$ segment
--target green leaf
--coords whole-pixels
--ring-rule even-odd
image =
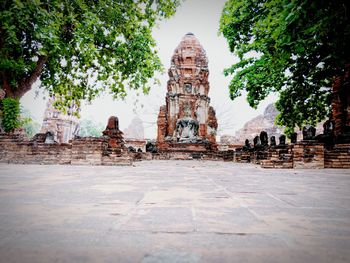
[[[89,0],[69,1],[23,1],[15,0],[2,2],[0,11],[1,27],[0,73],[7,79],[0,78],[0,87],[9,84],[14,97],[21,97],[30,84],[26,88],[19,83],[33,83],[30,78],[35,76],[38,71],[38,58],[45,56],[46,62],[40,69],[40,75],[41,85],[48,90],[50,94],[58,94],[61,100],[67,100],[61,105],[65,107],[82,99],[93,100],[102,90],[109,90],[117,97],[123,97],[127,95],[126,87],[147,93],[149,87],[147,83],[154,78],[156,72],[163,69],[156,51],[156,46],[151,32],[157,22],[174,14],[181,0],[168,0],[150,1],[146,0],[134,1],[130,0],[122,1],[93,1]],[[118,76],[118,80],[114,80],[109,76]]]
[[[1,100],[2,116],[2,123],[6,132],[11,132],[15,129],[19,127],[21,123],[20,123],[19,119],[20,115],[20,107],[19,100],[10,98],[5,98]]]
[[[347,45],[350,41],[350,23],[345,0],[335,1],[325,1],[301,0],[290,1],[286,0],[266,0],[262,1],[250,0],[228,0],[225,4],[220,21],[220,31],[227,40],[230,50],[238,55],[239,61],[223,71],[225,75],[232,75],[232,80],[229,86],[230,98],[234,99],[241,95],[243,90],[247,92],[247,101],[254,108],[272,92],[279,94],[279,98],[276,104],[280,114],[277,120],[278,124],[285,126],[291,131],[294,127],[317,122],[323,120],[329,113],[331,107],[330,102],[330,91],[334,76],[342,76],[346,65],[350,60],[350,50]]]

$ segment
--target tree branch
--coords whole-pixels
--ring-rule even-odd
[[[35,68],[31,74],[26,78],[22,78],[24,79],[20,80],[17,88],[13,93],[14,93],[14,97],[19,98],[23,96],[24,94],[30,90],[34,82],[39,78],[41,74],[48,57],[42,55],[38,57],[38,60]]]

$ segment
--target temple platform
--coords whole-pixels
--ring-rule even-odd
[[[252,263],[267,262],[300,263],[308,262],[327,263],[350,262],[350,178],[348,170],[310,169],[297,170],[263,169],[259,166],[227,162],[195,161],[146,161],[136,163],[132,166],[121,166],[11,165],[0,164],[0,179],[2,183],[0,194],[1,262],[11,263],[28,262],[42,263],[51,262],[187,262],[248,262]]]
[[[205,142],[187,143],[167,142],[163,142],[165,143],[159,143],[158,148],[159,152],[181,152],[192,153],[205,152],[209,152],[213,151],[217,149],[217,145],[209,142]]]

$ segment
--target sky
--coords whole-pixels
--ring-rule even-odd
[[[149,95],[137,95],[131,91],[124,101],[113,100],[111,95],[107,94],[102,95],[90,104],[82,102],[81,119],[90,119],[105,124],[110,116],[114,115],[118,117],[121,131],[126,129],[136,115],[144,121],[145,137],[151,139],[156,138],[157,128],[156,124],[159,107],[165,104],[168,77],[167,72],[170,66],[171,56],[185,34],[191,32],[196,36],[206,52],[209,62],[209,79],[210,85],[209,96],[211,100],[210,104],[216,111],[218,122],[218,136],[224,135],[232,135],[249,120],[262,113],[267,105],[276,100],[275,94],[270,96],[262,102],[256,110],[249,107],[245,94],[233,101],[229,99],[229,91],[228,87],[231,77],[223,76],[223,70],[239,60],[230,52],[225,38],[218,34],[220,16],[226,0],[185,0],[179,8],[174,16],[167,20],[159,22],[158,27],[153,30],[153,35],[156,41],[160,59],[165,69],[164,73],[158,75],[161,85],[152,87]],[[34,120],[42,123],[47,97],[40,87],[40,83],[36,83],[32,89],[21,100],[22,105],[30,111]]]

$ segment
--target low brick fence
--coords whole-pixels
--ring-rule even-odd
[[[62,164],[85,165],[131,165],[133,160],[133,156],[118,149],[112,150],[108,148],[108,138],[102,137],[86,137],[72,140],[70,143],[53,143],[49,144],[42,141],[29,141],[27,138],[20,134],[16,134],[0,133],[0,163],[37,164]]]
[[[325,168],[345,168],[350,169],[350,144],[337,144],[332,150],[325,149],[325,158],[324,156],[325,162]]]
[[[324,144],[313,141],[302,141],[297,143],[285,146],[284,148],[272,147],[264,151],[255,151],[252,149],[248,151],[239,150],[235,152],[235,156],[234,161],[242,163],[252,163],[259,164],[264,168],[287,168],[306,169],[310,168],[314,169],[331,168],[337,168],[350,169],[350,144],[337,144],[332,148],[325,148]]]
[[[199,151],[193,152],[189,151],[163,152],[158,153],[140,152],[128,152],[126,147],[121,147],[111,148],[108,143],[109,137],[85,137],[72,140],[68,143],[45,143],[39,135],[38,140],[30,140],[21,134],[16,134],[0,133],[0,163],[6,163],[29,164],[61,164],[84,165],[131,165],[133,161],[148,160],[212,160],[229,161],[260,164],[264,168],[350,168],[350,144],[336,144],[332,149],[326,149],[323,144],[310,141],[303,141],[280,148],[278,147],[271,147],[264,151],[256,151],[252,150],[248,151],[239,150],[233,151]]]

